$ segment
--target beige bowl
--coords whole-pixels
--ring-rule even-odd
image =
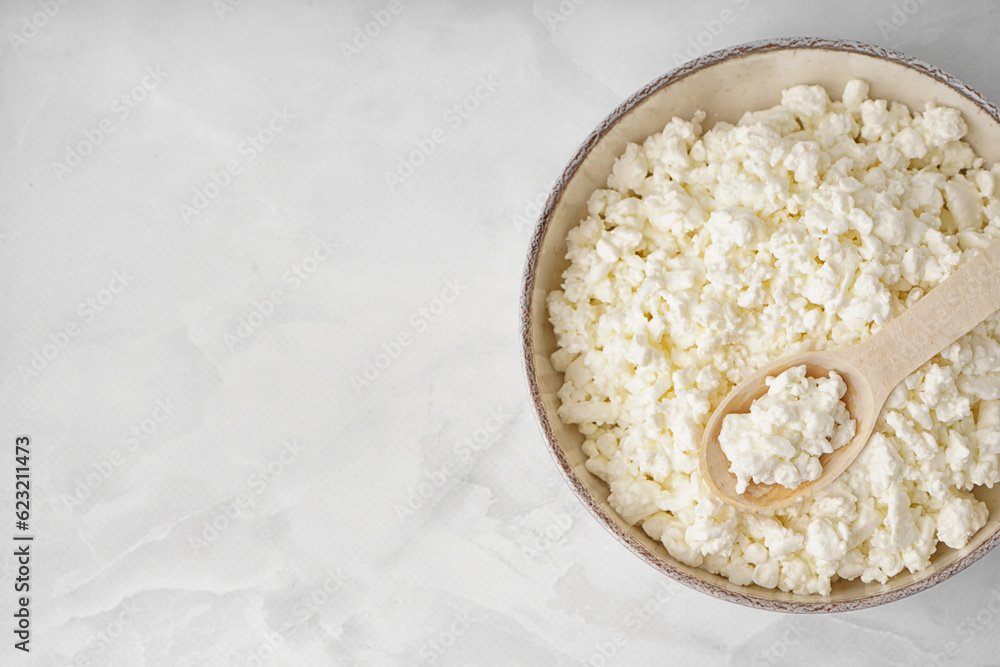
[[[609,487],[586,470],[581,435],[575,426],[563,424],[557,416],[557,391],[564,380],[549,362],[557,343],[544,306],[547,292],[560,286],[568,231],[585,216],[587,199],[593,190],[603,186],[614,161],[630,141],[638,142],[661,129],[674,116],[689,119],[698,108],[707,112],[706,129],[719,120],[735,123],[745,111],[767,108],[779,103],[782,89],[800,83],[821,84],[837,99],[848,79],[862,78],[870,82],[870,97],[901,101],[917,111],[929,100],[960,109],[970,129],[966,139],[990,163],[1000,160],[1000,112],[993,104],[961,82],[938,69],[901,54],[870,45],[847,41],[800,38],[756,42],[708,54],[648,84],[618,107],[597,127],[570,161],[550,195],[533,238],[526,263],[521,308],[523,355],[529,388],[542,433],[571,487],[594,515],[635,554],[660,571],[694,589],[731,602],[769,610],[804,613],[856,610],[897,600],[931,587],[974,563],[1000,541],[1000,484],[991,489],[978,488],[974,494],[989,506],[990,519],[963,550],[939,546],[928,568],[916,574],[901,573],[884,585],[847,581],[835,582],[830,596],[802,596],[754,586],[744,587],[672,558],[660,543],[649,538],[639,526],[629,526],[608,504]]]

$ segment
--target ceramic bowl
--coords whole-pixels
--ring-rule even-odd
[[[859,580],[835,582],[829,596],[803,596],[755,586],[744,587],[672,558],[660,543],[649,538],[639,526],[629,526],[608,504],[609,487],[586,470],[581,435],[574,426],[562,423],[557,415],[557,391],[564,380],[549,362],[557,343],[546,313],[545,295],[559,286],[565,266],[566,233],[583,218],[591,191],[603,186],[614,161],[630,141],[638,142],[658,131],[673,117],[690,118],[698,108],[706,112],[705,130],[718,121],[736,122],[745,111],[767,108],[779,103],[782,89],[797,84],[821,84],[837,99],[849,79],[862,78],[870,83],[870,97],[898,100],[919,112],[929,100],[960,109],[970,129],[965,139],[990,163],[1000,160],[1000,110],[962,82],[939,69],[893,51],[860,43],[835,40],[797,38],[755,42],[708,54],[651,82],[614,110],[590,135],[569,162],[548,199],[533,238],[526,263],[521,306],[523,357],[530,394],[542,433],[566,479],[582,502],[626,547],[656,569],[694,589],[724,600],[761,609],[801,613],[855,610],[894,601],[929,588],[973,564],[1000,541],[1000,487],[976,489],[975,495],[989,506],[990,519],[965,548],[956,551],[940,544],[929,567],[913,575],[905,571],[884,584],[863,584]]]

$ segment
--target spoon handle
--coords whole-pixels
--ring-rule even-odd
[[[996,241],[957,269],[948,279],[932,289],[918,301],[890,322],[876,335],[851,349],[850,354],[855,364],[868,370],[874,390],[882,393],[884,398],[906,377],[954,341],[1000,309],[1000,241]]]

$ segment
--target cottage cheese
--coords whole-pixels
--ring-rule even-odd
[[[839,374],[831,372],[827,378],[807,378],[805,364],[787,369],[776,376],[766,378],[767,394],[752,402],[748,414],[734,413],[724,417],[718,439],[721,449],[730,462],[730,471],[737,477],[736,492],[743,493],[751,481],[757,484],[777,484],[794,489],[804,482],[817,480],[822,473],[821,456],[832,452],[847,444],[855,436],[856,424],[842,399],[848,387]]]
[[[843,475],[815,496],[769,514],[744,513],[724,504],[709,492],[699,472],[698,446],[707,418],[730,389],[750,372],[785,354],[853,343],[868,338],[1000,234],[1000,203],[996,196],[997,168],[989,169],[962,139],[967,127],[956,109],[931,105],[916,114],[903,104],[871,99],[864,81],[850,81],[838,103],[815,85],[786,89],[779,105],[703,131],[701,111],[689,120],[674,118],[659,132],[624,150],[604,187],[591,195],[586,216],[568,235],[567,267],[561,288],[548,295],[549,315],[559,342],[552,363],[564,375],[559,416],[582,432],[588,470],[609,483],[611,506],[685,563],[724,575],[732,581],[807,594],[827,594],[837,578],[884,582],[904,569],[915,572],[927,566],[938,542],[961,548],[986,521],[987,509],[970,490],[1000,481],[1000,318],[994,315],[908,377],[889,397],[868,446]]]

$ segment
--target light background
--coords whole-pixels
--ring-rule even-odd
[[[545,449],[527,402],[519,356],[517,297],[527,241],[548,187],[592,128],[629,94],[690,56],[755,39],[804,35],[849,38],[892,47],[946,69],[993,99],[1000,99],[1000,15],[994,2],[596,2],[399,2],[347,3],[263,0],[107,1],[3,0],[0,9],[0,276],[5,314],[0,319],[0,434],[3,444],[0,515],[12,518],[13,439],[26,432],[33,439],[33,650],[29,659],[12,649],[13,548],[0,547],[0,663],[7,665],[640,665],[871,665],[996,664],[1000,621],[1000,553],[994,553],[946,583],[907,600],[864,612],[802,618],[745,609],[684,589],[640,562],[581,510]],[[429,140],[435,149],[398,184],[384,177]],[[385,22],[354,53],[343,49],[378,16]],[[239,174],[217,176],[234,160]],[[242,142],[259,133],[260,150]],[[735,21],[715,23],[728,8]]]

